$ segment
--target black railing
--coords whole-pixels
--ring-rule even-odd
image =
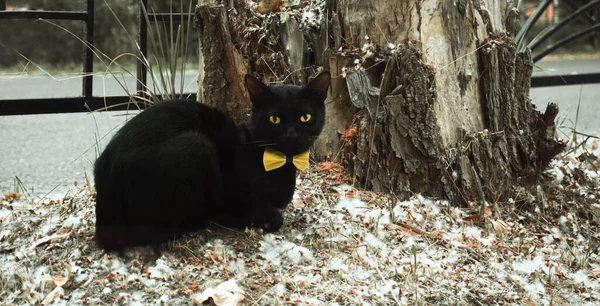
[[[130,99],[125,100],[124,97],[118,97],[102,98],[93,96],[93,64],[94,56],[92,47],[94,43],[94,0],[85,0],[85,11],[40,11],[36,10],[22,11],[0,11],[0,19],[26,19],[33,20],[37,19],[58,20],[78,20],[84,23],[84,33],[81,39],[86,42],[82,49],[83,58],[82,97],[19,99],[0,100],[0,115],[13,115],[32,114],[55,113],[83,112],[102,108],[106,106],[117,105]]]
[[[82,97],[20,99],[0,100],[0,115],[10,115],[33,114],[83,112],[102,109],[121,110],[145,106],[144,99],[146,95],[147,73],[146,64],[139,60],[137,64],[137,75],[136,96],[121,96],[99,97],[93,95],[93,75],[94,11],[94,0],[85,0],[85,11],[5,11],[5,0],[0,0],[0,19],[22,19],[79,20],[85,24],[84,38],[83,60]],[[143,7],[148,7],[148,0],[139,0],[138,21],[139,25],[138,42],[140,59],[146,58],[147,52],[147,45],[148,25],[145,17],[147,13],[149,22],[169,22],[174,19],[173,15],[181,17],[190,15],[183,13],[174,14],[154,13],[145,12]],[[532,87],[600,83],[600,72],[575,75],[534,76],[531,83]],[[580,33],[576,33],[560,42],[550,46],[545,50],[534,54],[535,61],[564,45],[600,29],[597,23]],[[521,41],[524,37],[526,32],[537,20],[542,12],[547,8],[550,1],[544,0],[543,4],[536,11],[517,35],[517,41]],[[534,49],[550,35],[544,35],[542,39],[538,39],[530,46]],[[599,0],[591,0],[587,6],[598,4]],[[196,99],[196,93],[186,94],[191,99]],[[580,9],[572,13],[578,15],[585,10]]]
[[[0,19],[19,19],[78,20],[84,22],[85,30],[82,38],[85,42],[83,53],[83,61],[82,96],[78,97],[20,99],[0,100],[0,115],[15,115],[82,112],[97,110],[122,110],[143,108],[147,105],[144,101],[146,97],[147,71],[146,64],[139,60],[137,66],[137,76],[136,95],[99,97],[93,95],[93,66],[94,10],[94,0],[85,0],[85,11],[0,11]],[[138,40],[140,59],[146,58],[147,52],[147,38],[148,32],[144,9],[148,4],[148,0],[140,0],[138,14],[139,29]],[[148,13],[148,20],[152,22],[170,22],[170,14]],[[195,93],[184,94],[190,99],[196,99]],[[191,14],[173,14],[177,16],[188,16]],[[0,0],[0,7],[5,2]]]
[[[533,76],[531,80],[531,87],[546,87],[551,86],[572,85],[587,84],[596,83],[600,83],[600,73],[588,73],[586,74],[578,74],[570,75],[572,74],[560,75],[552,75],[548,76],[544,75],[538,76]]]
[[[93,71],[93,51],[87,46],[93,46],[94,28],[94,0],[85,0],[85,11],[6,11],[4,10],[0,11],[0,19],[25,19],[70,20],[76,20],[83,21],[85,25],[84,32],[85,40],[86,44],[83,48],[83,61],[84,65],[83,70],[84,76],[82,80],[82,95],[88,98],[92,96],[93,84],[93,79],[91,74]],[[5,102],[0,100],[0,114],[2,114],[3,102]]]
[[[531,41],[527,46],[533,53],[532,59],[534,63],[562,47],[566,46],[576,41],[592,34],[600,30],[600,21],[591,18],[587,15],[593,7],[600,9],[600,0],[592,0],[580,7],[572,5],[570,7],[573,11],[572,13],[553,25],[547,28]],[[531,87],[536,87],[600,83],[600,66],[597,72],[573,75],[553,75],[549,76],[543,75],[532,76]],[[582,18],[585,16],[589,17],[585,20],[591,23],[589,27],[580,31],[571,34],[555,43],[547,45],[544,49],[539,48],[559,30],[577,18]],[[543,0],[526,22],[516,36],[515,40],[519,45],[524,39],[526,34],[537,21],[552,2],[552,0]]]
[[[142,62],[142,59],[145,59],[147,54],[147,43],[148,25],[144,14],[146,13],[151,14],[148,12],[144,12],[144,8],[148,8],[148,0],[139,0],[138,13],[138,22],[139,26],[138,39],[139,50],[140,56],[137,65],[137,86],[136,86],[138,94],[145,96],[145,87],[147,83],[147,68],[146,64]]]

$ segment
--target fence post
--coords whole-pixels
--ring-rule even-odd
[[[140,0],[139,3],[138,15],[139,25],[138,39],[139,55],[140,59],[138,60],[137,69],[137,94],[141,96],[142,98],[146,96],[146,90],[145,86],[147,86],[147,68],[146,63],[142,62],[145,60],[147,52],[147,23],[145,14],[145,10],[148,8],[147,4],[149,0]]]
[[[84,21],[85,25],[85,29],[84,34],[86,41],[84,52],[84,67],[83,71],[84,75],[83,82],[82,95],[87,98],[92,97],[93,95],[93,67],[94,55],[92,50],[94,41],[93,42],[94,34],[94,0],[86,0],[85,9],[87,12],[86,18]]]

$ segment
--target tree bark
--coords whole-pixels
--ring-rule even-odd
[[[321,69],[329,70],[334,75],[326,103],[327,121],[323,133],[313,149],[317,160],[331,160],[344,164],[358,185],[381,192],[393,192],[402,198],[417,193],[451,199],[458,203],[502,200],[515,182],[532,183],[555,155],[562,150],[564,144],[555,140],[554,119],[558,108],[552,104],[542,116],[530,102],[529,94],[532,65],[529,53],[518,53],[512,38],[516,16],[505,0],[460,0],[453,2],[438,0],[411,0],[398,2],[384,0],[362,1],[338,0],[317,1],[322,7],[311,6],[311,18],[304,12],[290,6],[287,11],[260,14],[243,0],[238,0],[229,5],[228,15],[218,15],[225,19],[217,32],[243,61],[224,60],[206,48],[200,48],[205,63],[217,62],[216,68],[204,69],[204,99],[210,99],[208,75],[222,66],[224,71],[244,71],[226,66],[243,62],[246,68],[266,82],[301,84]],[[244,92],[242,83],[230,74],[225,77],[227,86],[221,85],[225,92]],[[208,8],[197,8],[200,29],[211,17],[202,12]],[[213,30],[203,30],[198,35],[214,35]],[[210,37],[199,40],[210,45]],[[232,113],[232,102],[225,107]],[[231,102],[234,96],[224,97]]]
[[[236,120],[244,120],[251,106],[251,102],[243,84],[244,76],[248,72],[242,56],[233,43],[229,26],[229,20],[227,16],[227,7],[219,4],[199,5],[196,9],[194,23],[199,35],[199,79],[198,100],[228,113]]]

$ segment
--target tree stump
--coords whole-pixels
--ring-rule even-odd
[[[478,1],[460,0],[451,3],[439,0],[412,0],[397,2],[384,0],[362,1],[336,0],[288,1],[286,7],[266,5],[267,0],[249,4],[242,0],[237,0],[217,5],[211,4],[199,5],[196,11],[203,63],[200,91],[205,102],[219,105],[238,118],[243,118],[249,105],[240,76],[247,71],[267,82],[300,84],[323,69],[331,71],[333,77],[327,102],[327,124],[313,151],[317,160],[329,160],[342,163],[359,186],[383,192],[393,192],[402,199],[414,193],[450,199],[457,203],[503,200],[514,184],[534,182],[553,157],[564,148],[564,143],[556,140],[554,121],[557,111],[556,105],[550,105],[544,114],[540,114],[530,102],[529,95],[532,66],[530,53],[518,53],[512,37],[514,29],[514,12],[506,2],[491,0]]]

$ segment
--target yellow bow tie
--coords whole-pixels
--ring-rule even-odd
[[[309,159],[309,152],[307,151],[293,156],[291,155],[287,155],[281,152],[275,150],[271,148],[266,148],[264,152],[263,159],[264,168],[267,172],[273,170],[283,167],[287,163],[293,163],[296,168],[302,171],[306,169],[308,165]]]

